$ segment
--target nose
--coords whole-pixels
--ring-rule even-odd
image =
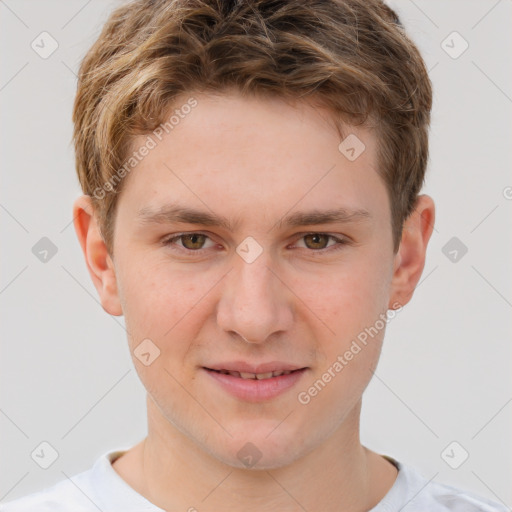
[[[248,343],[263,343],[276,334],[290,329],[293,321],[293,294],[285,284],[284,280],[274,268],[271,255],[265,249],[254,262],[248,263],[236,254],[234,256],[234,266],[223,281],[223,287],[217,310],[217,324],[225,331],[237,335]]]

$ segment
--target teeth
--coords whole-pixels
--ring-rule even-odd
[[[256,378],[259,380],[267,379],[272,377],[273,376],[273,372],[268,372],[266,373],[256,374]]]
[[[279,371],[262,373],[258,374],[247,372],[242,372],[223,370],[216,370],[223,374],[228,374],[237,377],[245,379],[251,379],[262,380],[289,374],[293,371]]]
[[[283,375],[287,375],[291,373],[291,371],[281,371],[269,372],[257,374],[248,372],[222,371],[222,373],[228,373],[231,375],[245,379],[251,379],[262,380]]]

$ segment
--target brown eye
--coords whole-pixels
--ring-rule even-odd
[[[177,252],[177,254],[190,256],[203,255],[204,252],[215,247],[215,242],[206,234],[198,232],[176,234],[175,235],[162,240],[162,244],[171,250]]]
[[[307,233],[302,235],[295,244],[295,245],[303,250],[307,251],[307,254],[319,257],[334,253],[335,251],[340,250],[350,244],[350,241],[344,236],[340,237],[320,232],[315,232],[313,233]]]
[[[308,234],[303,237],[306,246],[311,249],[316,249],[318,250],[326,248],[328,242],[331,237],[330,235],[318,233],[314,233],[312,234]]]
[[[188,234],[177,237],[179,239],[181,239],[183,247],[187,249],[193,250],[197,250],[201,249],[205,241],[208,237],[202,234],[192,233],[193,234]]]

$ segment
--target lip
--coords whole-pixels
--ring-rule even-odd
[[[304,367],[300,368],[283,365],[280,367],[271,366],[274,370],[269,369],[261,371],[266,366],[251,366],[249,365],[244,368],[253,368],[250,370],[230,370],[227,368],[220,368],[230,371],[246,371],[249,373],[266,373],[270,371],[292,371],[288,374],[261,380],[253,379],[246,379],[228,374],[224,374],[206,367],[201,367],[203,371],[226,392],[239,399],[248,402],[261,402],[270,400],[284,393],[294,387],[302,378],[309,368]],[[254,368],[259,368],[259,371],[253,372]]]
[[[282,371],[292,371],[304,368],[306,368],[300,365],[294,365],[286,362],[274,361],[257,364],[253,364],[243,361],[229,361],[209,365],[204,367],[205,368],[219,371],[222,370],[242,372],[259,374],[264,373]]]

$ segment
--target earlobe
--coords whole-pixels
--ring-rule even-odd
[[[75,200],[73,207],[73,220],[76,233],[85,258],[86,265],[94,285],[98,293],[103,309],[108,313],[112,315],[119,316],[123,314],[118,292],[117,280],[114,267],[113,262],[109,254],[105,243],[101,235],[90,196],[83,195]]]
[[[417,200],[415,208],[404,224],[400,246],[395,258],[394,269],[391,285],[391,293],[388,308],[392,308],[392,304],[399,303],[402,307],[409,302],[420,279],[424,268],[427,247],[434,227],[435,215],[435,206],[431,197],[427,195],[420,195]]]

